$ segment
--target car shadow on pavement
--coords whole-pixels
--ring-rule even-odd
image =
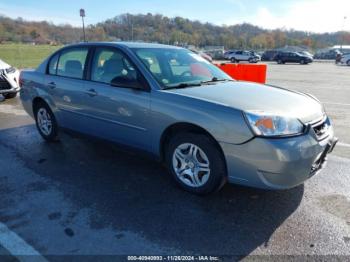
[[[89,222],[91,228],[98,229],[111,227],[117,231],[126,231],[133,232],[162,247],[178,250],[180,254],[198,254],[247,256],[258,247],[262,249],[269,247],[269,239],[279,226],[298,208],[304,194],[304,186],[284,191],[266,191],[231,185],[226,185],[220,192],[204,197],[199,197],[183,191],[177,187],[168,173],[160,164],[139,154],[122,150],[116,146],[110,145],[103,142],[63,134],[60,142],[51,144],[45,143],[38,135],[33,125],[0,131],[0,143],[14,150],[30,169],[44,178],[54,183],[75,211],[72,216],[77,215],[81,209],[90,209]]]

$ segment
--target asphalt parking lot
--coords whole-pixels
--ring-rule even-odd
[[[330,63],[315,63],[311,65],[280,65],[268,63],[268,83],[310,93],[316,96],[325,104],[326,110],[333,120],[336,134],[339,138],[339,144],[329,159],[326,169],[299,187],[284,191],[265,191],[230,185],[225,186],[223,190],[213,195],[202,197],[195,196],[178,189],[164,168],[156,162],[141,155],[99,142],[64,134],[59,143],[47,144],[39,136],[33,122],[22,109],[18,98],[0,103],[0,245],[5,251],[14,255],[39,254],[49,259],[56,255],[230,255],[255,258],[262,255],[333,255],[350,256],[350,68],[337,66]]]

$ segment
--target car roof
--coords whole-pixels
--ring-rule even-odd
[[[112,46],[132,48],[154,48],[179,49],[183,49],[180,47],[174,46],[161,44],[155,43],[134,42],[133,42],[84,42],[80,43],[68,45],[65,47],[84,46],[92,46],[90,45],[97,46]]]

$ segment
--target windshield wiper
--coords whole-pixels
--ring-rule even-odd
[[[174,85],[168,86],[163,87],[163,89],[177,89],[191,87],[197,86],[201,86],[203,84],[208,84],[218,82],[235,81],[231,79],[220,79],[216,77],[214,77],[210,80],[204,81],[192,83],[187,83],[185,82]]]
[[[227,79],[220,79],[216,77],[214,77],[210,80],[205,81],[201,81],[201,84],[205,84],[218,82],[233,81],[235,80]]]
[[[196,86],[200,86],[203,84],[201,83],[187,83],[183,82],[185,83],[181,83],[174,85],[170,86],[166,86],[162,89],[177,89],[191,87]]]

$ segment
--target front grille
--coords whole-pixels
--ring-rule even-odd
[[[325,138],[329,136],[328,131],[330,127],[329,122],[328,124],[327,118],[324,118],[324,119],[312,125],[312,127],[318,139],[320,139],[320,140]]]

